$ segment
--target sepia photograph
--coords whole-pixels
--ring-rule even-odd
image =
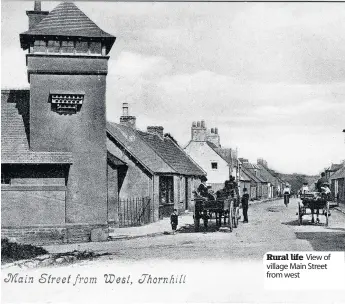
[[[17,1],[1,0],[1,295],[3,303],[98,303],[111,301],[126,303],[345,303],[345,8],[342,2],[231,2],[37,1]]]

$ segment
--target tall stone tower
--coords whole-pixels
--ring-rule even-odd
[[[50,12],[41,12],[41,6],[36,2],[34,11],[28,11],[30,29],[20,35],[21,47],[29,52],[26,56],[28,80],[30,84],[30,150],[40,152],[53,152],[58,151],[73,152],[73,163],[68,171],[66,202],[66,223],[104,224],[107,220],[107,159],[106,136],[106,110],[105,106],[106,78],[108,70],[108,54],[115,41],[115,37],[103,31],[74,4],[69,2],[60,4]]]

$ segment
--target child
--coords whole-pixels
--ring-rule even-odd
[[[204,210],[202,216],[203,221],[204,223],[205,233],[207,232],[208,228],[208,223],[209,217],[206,210]]]
[[[174,210],[170,217],[171,223],[173,234],[177,233],[176,232],[176,230],[178,223],[178,218],[177,209],[174,209]]]
[[[249,198],[249,194],[247,192],[247,188],[243,188],[243,193],[241,201],[242,205],[243,215],[243,223],[248,223],[248,213]]]

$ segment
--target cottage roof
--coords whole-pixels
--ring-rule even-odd
[[[267,168],[260,164],[256,165],[259,167],[260,171],[260,175],[268,182],[269,182],[275,186],[279,185],[278,184],[278,180]]]
[[[207,141],[206,140],[206,144],[211,148],[223,159],[229,164],[236,165],[237,163],[236,159],[237,158],[233,157],[232,149],[230,148],[221,148],[217,147],[214,143]]]
[[[250,174],[258,180],[258,182],[265,183],[269,182],[265,179],[265,177],[259,175],[255,175],[251,170],[255,169],[260,171],[260,167],[259,169],[258,165],[245,162],[246,163],[242,163],[242,169],[244,169],[246,170],[246,174],[250,176],[251,177],[249,174]]]
[[[266,181],[262,178],[258,176],[257,176],[248,169],[246,167],[242,167],[241,170],[242,171],[252,180],[257,183],[266,183]]]
[[[47,163],[51,164],[58,163],[72,163],[72,154],[68,152],[34,152],[29,150],[29,104],[30,94],[29,90],[1,90],[1,162],[4,164],[17,164],[26,163],[30,164]]]
[[[114,140],[124,149],[146,168],[153,173],[172,173],[186,175],[198,176],[205,175],[205,172],[196,164],[188,156],[173,140],[168,137],[161,138],[159,135],[143,132],[120,124],[107,122],[107,129],[108,135],[113,140]]]
[[[20,36],[22,46],[25,50],[28,47],[26,39],[29,36],[63,36],[87,38],[100,38],[108,41],[110,45],[107,47],[110,49],[115,40],[115,37],[107,33],[101,29],[72,2],[63,2],[56,7],[34,27],[23,33]]]
[[[332,172],[333,172],[337,171],[344,166],[341,164],[333,164],[326,170]]]
[[[333,174],[330,178],[331,180],[336,179],[340,179],[345,178],[345,165],[342,165],[342,168],[341,168]]]

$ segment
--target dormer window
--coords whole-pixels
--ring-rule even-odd
[[[50,93],[50,97],[52,108],[53,111],[58,113],[59,114],[69,115],[76,114],[80,109],[82,105],[84,98],[85,93],[83,92],[62,92],[56,91]]]

